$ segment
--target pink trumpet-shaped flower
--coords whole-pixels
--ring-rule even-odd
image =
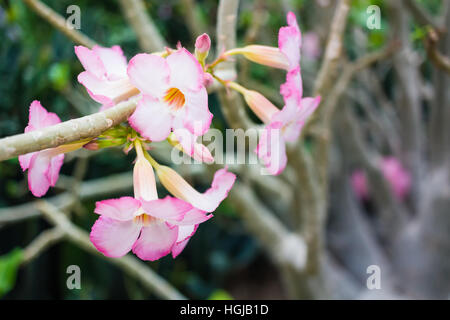
[[[128,74],[132,83],[140,90],[143,96],[135,111],[129,119],[130,125],[144,137],[153,141],[161,141],[167,138],[173,129],[184,149],[185,145],[182,141],[184,137],[176,134],[183,131],[178,129],[185,128],[193,134],[198,136],[204,134],[209,128],[212,116],[208,108],[208,96],[204,84],[204,73],[202,67],[192,54],[181,47],[166,58],[150,54],[139,54],[132,58],[128,67]]]
[[[287,15],[287,20],[288,26],[280,28],[278,36],[278,48],[264,45],[251,45],[241,48],[237,48],[226,51],[223,55],[226,57],[237,54],[241,54],[251,61],[271,67],[283,69],[290,71],[298,67],[300,59],[301,33],[294,13],[290,12]]]
[[[138,90],[130,83],[127,73],[127,61],[119,45],[108,48],[95,46],[91,49],[81,46],[75,46],[75,52],[85,70],[78,75],[78,81],[84,85],[92,99],[102,104],[104,109],[108,108],[120,101],[128,98],[134,95],[138,94]]]
[[[138,150],[138,158],[134,168],[133,177],[135,197],[124,197],[117,199],[111,199],[97,202],[95,212],[100,216],[93,226],[90,235],[91,241],[98,250],[108,257],[120,257],[132,250],[140,259],[154,261],[170,253],[175,257],[182,251],[199,224],[209,219],[213,215],[206,215],[203,211],[196,209],[190,204],[182,200],[168,196],[163,199],[157,199],[156,184],[152,167],[143,155],[142,150]]]
[[[29,189],[35,197],[40,197],[46,194],[50,186],[54,186],[58,180],[59,172],[64,160],[64,153],[78,149],[87,142],[76,143],[64,145],[54,148],[47,149],[22,155],[18,157],[22,170],[24,171],[28,170],[28,181]],[[54,125],[61,122],[58,116],[54,113],[49,112],[36,100],[31,103],[29,110],[29,122],[24,132],[30,132]]]
[[[284,98],[285,105],[281,111],[274,112],[274,108],[269,107],[268,101],[264,103],[259,102],[259,112],[263,114],[262,116],[255,112],[267,125],[261,135],[259,143],[255,151],[267,169],[268,173],[274,175],[280,174],[284,169],[287,163],[286,146],[286,142],[292,142],[298,139],[302,129],[307,120],[319,105],[321,100],[320,96],[313,98],[307,97],[303,99],[303,88],[299,62],[300,58],[301,38],[301,33],[294,14],[290,11],[287,16],[288,26],[281,28],[279,32],[279,49],[287,58],[289,62],[289,70],[286,76],[286,82],[280,86],[280,92]],[[258,104],[256,100],[254,104]]]
[[[206,212],[212,212],[216,210],[219,205],[227,196],[235,181],[236,177],[233,173],[227,171],[227,169],[221,169],[216,172],[213,179],[211,187],[203,193],[198,192],[175,171],[169,167],[161,165],[158,165],[155,169],[161,183],[171,194],[192,204],[196,208]]]
[[[288,73],[286,83],[282,85],[280,90],[283,96],[285,103],[283,109],[275,113],[272,108],[265,107],[259,111],[269,110],[269,114],[261,119],[269,118],[268,123],[261,135],[259,143],[255,151],[265,166],[269,174],[276,175],[280,174],[284,169],[287,163],[286,146],[286,142],[292,142],[298,139],[302,129],[307,120],[319,105],[321,100],[320,96],[313,98],[308,97],[306,98],[301,98],[302,90],[300,75],[300,69],[298,68]]]

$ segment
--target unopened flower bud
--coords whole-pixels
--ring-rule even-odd
[[[290,69],[289,62],[287,58],[279,49],[279,48],[261,45],[251,45],[241,48],[236,48],[225,52],[224,55],[226,57],[237,54],[241,54],[250,61],[271,67],[283,69],[288,70]]]
[[[211,41],[209,36],[205,33],[197,37],[195,44],[195,55],[199,62],[204,66],[204,62],[208,55],[211,45]]]

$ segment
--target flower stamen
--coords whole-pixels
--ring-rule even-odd
[[[135,223],[139,223],[143,225],[144,227],[149,225],[155,218],[152,217],[144,213],[145,214],[142,214],[133,218],[133,220]]]
[[[172,107],[176,110],[178,110],[184,106],[185,102],[185,97],[183,93],[177,88],[174,88],[174,87],[167,90],[165,95],[163,99],[166,102]]]

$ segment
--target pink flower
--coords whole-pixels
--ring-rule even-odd
[[[290,12],[287,15],[287,20],[288,26],[280,28],[278,36],[278,48],[269,46],[259,45],[251,45],[241,48],[237,48],[229,50],[224,53],[224,57],[226,57],[237,54],[241,54],[251,61],[261,64],[276,68],[284,69],[289,71],[299,67],[301,42],[301,33],[294,13]]]
[[[302,88],[300,74],[300,70],[298,67],[287,74],[287,82],[282,85],[280,90],[283,96],[285,103],[283,109],[271,115],[267,125],[261,135],[259,143],[255,151],[258,156],[267,169],[268,173],[274,175],[280,174],[284,169],[287,163],[286,146],[286,142],[293,142],[297,140],[305,123],[318,106],[321,100],[320,96],[313,98],[307,97],[302,99]]]
[[[380,169],[384,177],[388,182],[393,193],[399,200],[403,200],[409,192],[411,187],[411,178],[409,172],[405,169],[397,158],[391,156],[380,159]],[[358,169],[353,172],[351,176],[351,180],[352,188],[360,199],[369,199],[369,189],[366,175],[364,171]]]
[[[50,157],[48,149],[42,151],[34,152],[19,156],[19,161],[23,171],[28,170],[28,182],[29,188],[33,195],[37,197],[41,197],[48,191],[49,187],[55,185],[59,176],[59,172],[64,160],[64,154],[61,154],[54,157]],[[43,108],[39,101],[36,100],[31,103],[29,110],[29,120],[28,125],[25,129],[25,132],[29,132],[44,128],[61,122],[58,116],[54,113],[47,112],[46,108]]]
[[[392,190],[396,196],[399,200],[403,200],[408,193],[411,187],[411,178],[409,172],[403,167],[401,163],[397,158],[393,157],[384,157],[381,162],[381,170],[385,178],[390,184]]]
[[[64,145],[54,148],[47,149],[22,155],[18,157],[22,170],[25,171],[28,169],[28,181],[29,189],[35,197],[40,197],[46,194],[50,186],[54,186],[58,180],[59,172],[64,160],[64,153],[78,149],[87,142],[78,142],[70,144]],[[29,120],[28,125],[25,129],[25,132],[32,132],[61,122],[58,116],[54,113],[49,112],[36,100],[31,103],[29,110]]]
[[[282,110],[275,113],[271,110],[267,116],[260,118],[268,124],[261,135],[259,143],[255,151],[267,169],[268,173],[274,175],[280,174],[284,169],[287,163],[286,146],[286,142],[293,142],[298,139],[302,129],[307,120],[319,105],[321,100],[320,96],[313,98],[308,97],[304,99],[300,66],[301,33],[294,14],[290,11],[287,16],[288,26],[280,28],[279,35],[279,49],[287,58],[289,62],[289,70],[286,76],[286,82],[279,87],[285,103],[285,105]]]
[[[186,138],[178,134],[183,130],[176,130],[185,128],[194,135],[198,136],[204,134],[209,128],[212,116],[208,108],[208,96],[204,84],[204,73],[200,64],[186,49],[180,48],[165,58],[149,54],[137,54],[130,62],[128,68],[128,74],[132,83],[144,94],[135,111],[129,119],[130,125],[144,137],[153,141],[161,141],[167,138],[173,128],[177,138],[185,148],[185,144],[181,141]]]
[[[100,216],[93,226],[90,235],[91,243],[107,257],[120,257],[132,250],[140,259],[154,261],[170,253],[175,257],[182,251],[190,238],[194,233],[199,224],[209,219],[213,215],[206,215],[204,211],[196,209],[190,204],[182,200],[168,196],[163,199],[158,199],[153,169],[144,156],[141,148],[137,148],[138,155],[133,174],[135,197],[125,197],[97,202],[95,212]]]
[[[91,49],[81,46],[75,46],[75,52],[81,63],[86,71],[83,72],[78,75],[78,81],[85,86],[90,96],[96,101],[103,104],[103,109],[110,107],[119,102],[139,93],[129,80],[127,73],[127,61],[123,54],[122,50],[118,45],[111,48],[104,48],[99,46],[95,46]]]
[[[227,169],[220,169],[215,173],[211,187],[203,193],[199,193],[190,185],[175,171],[169,167],[161,165],[157,165],[155,169],[161,183],[171,194],[192,204],[196,208],[206,212],[213,212],[228,195],[229,190],[231,189],[235,181],[236,177],[233,173],[227,171]]]

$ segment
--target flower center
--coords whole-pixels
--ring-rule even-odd
[[[148,226],[155,218],[152,217],[144,213],[145,214],[142,214],[133,218],[133,221],[136,223],[140,223],[144,226]]]
[[[176,110],[177,110],[184,106],[185,102],[185,97],[183,93],[178,89],[173,87],[174,88],[169,88],[166,92],[165,97],[164,95],[163,100]]]

